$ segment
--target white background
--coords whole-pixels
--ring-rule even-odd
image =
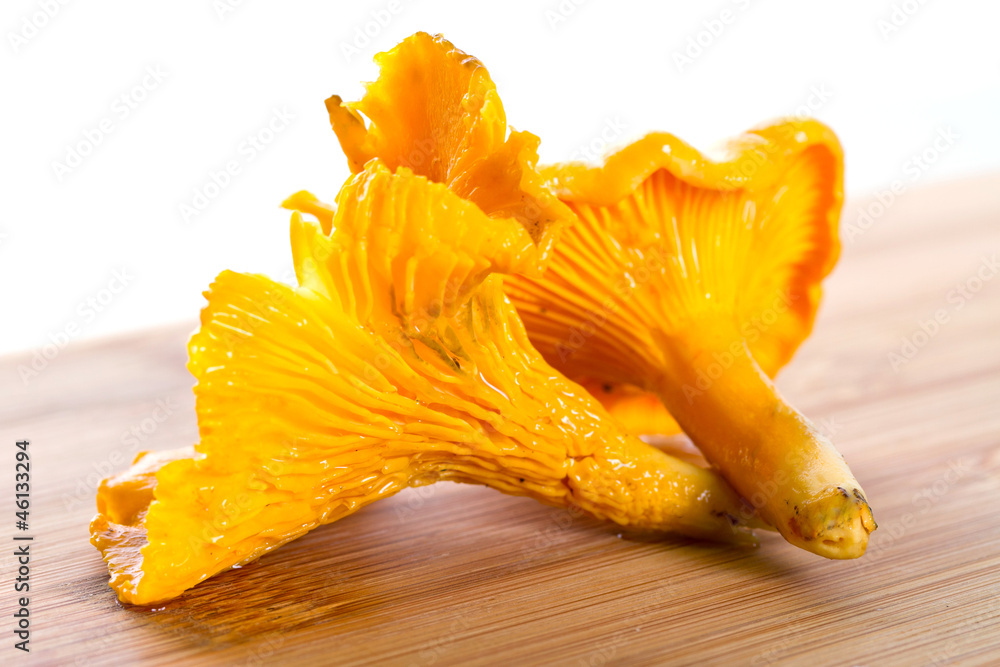
[[[348,173],[322,104],[330,93],[357,100],[364,82],[377,76],[371,57],[416,30],[439,32],[485,63],[497,84],[511,125],[540,135],[543,162],[604,152],[602,133],[618,144],[652,130],[667,130],[703,148],[772,117],[809,111],[835,128],[846,148],[848,196],[867,195],[901,178],[908,188],[1000,168],[1000,3],[993,1],[883,1],[719,0],[714,2],[524,1],[489,4],[466,1],[282,2],[259,0],[207,0],[167,2],[4,0],[0,18],[4,39],[0,51],[0,156],[0,353],[32,349],[178,321],[194,321],[203,303],[201,292],[225,268],[289,276],[288,215],[277,204],[295,190],[308,189],[331,201]],[[179,210],[231,159],[241,170],[199,215],[185,222]],[[277,108],[295,116],[251,161],[245,140],[265,128]],[[102,125],[112,129],[69,173],[53,166]],[[906,162],[932,146],[937,132],[948,127],[959,138],[924,169]],[[116,271],[125,271],[127,285],[116,295],[108,291]],[[858,209],[847,206],[843,224],[857,217]],[[163,73],[161,82],[147,76],[148,67]],[[127,118],[122,94],[132,96]]]

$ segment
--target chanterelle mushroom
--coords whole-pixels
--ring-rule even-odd
[[[467,168],[490,176],[462,191],[462,175],[444,185],[372,158],[342,189],[333,208],[302,192],[288,202],[317,216],[319,224],[292,214],[292,247],[299,287],[289,287],[262,276],[223,272],[212,285],[199,330],[189,343],[190,369],[195,377],[200,443],[174,452],[141,455],[130,470],[102,482],[90,535],[109,566],[112,587],[122,601],[143,605],[171,598],[223,569],[254,559],[292,539],[410,486],[445,480],[481,484],[557,506],[571,506],[620,524],[729,541],[753,541],[749,528],[759,523],[732,488],[715,472],[676,460],[624,433],[595,399],[551,367],[531,345],[512,304],[504,297],[501,272],[535,272],[564,206],[557,201],[535,201],[534,137],[516,134],[512,154],[498,100],[478,107],[471,92],[458,97],[470,114],[488,108],[487,121],[463,123],[473,134],[457,143],[477,158]],[[448,58],[434,67],[456,67],[478,86],[489,77],[443,41],[418,35],[409,46],[444,50]]]
[[[603,166],[561,165],[541,169],[550,186],[579,217],[562,235],[543,277],[508,277],[507,294],[517,306],[533,343],[551,363],[601,396],[604,391],[609,409],[631,428],[643,432],[671,427],[671,415],[719,470],[789,542],[829,558],[853,558],[862,555],[875,522],[860,486],[831,442],[779,395],[771,380],[811,330],[821,292],[820,283],[834,265],[839,252],[837,228],[842,198],[842,151],[831,130],[816,121],[789,121],[756,129],[731,142],[720,160],[710,159],[669,134],[651,134],[608,158]],[[637,388],[656,393],[669,411],[669,416]]]
[[[522,224],[537,247],[539,256],[543,261],[563,224],[574,217],[545,187],[535,167],[539,139],[528,132],[508,131],[503,106],[488,72],[479,60],[461,51],[440,36],[416,33],[389,51],[374,57],[381,70],[377,80],[366,85],[366,94],[359,102],[345,103],[336,95],[326,101],[332,126],[355,174],[368,161],[377,157],[390,169],[406,167],[436,183],[447,185],[456,194],[476,204],[491,217],[512,217]],[[366,128],[361,112],[372,122]]]

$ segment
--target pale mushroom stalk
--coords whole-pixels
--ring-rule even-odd
[[[730,327],[709,322],[691,325],[702,333],[695,341],[685,335],[658,337],[664,360],[664,374],[654,381],[653,388],[687,434],[719,470],[790,543],[828,558],[855,558],[863,555],[868,535],[876,526],[860,485],[833,444],[817,427],[783,399],[770,379],[752,357],[742,337]]]

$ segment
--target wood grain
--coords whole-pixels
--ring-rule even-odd
[[[866,556],[857,562],[827,562],[766,535],[759,550],[739,550],[689,541],[622,534],[616,528],[485,489],[442,484],[406,492],[292,543],[249,566],[215,577],[159,609],[121,608],[107,585],[107,569],[87,539],[96,481],[134,456],[122,435],[138,426],[144,450],[170,448],[195,440],[196,426],[183,343],[193,324],[69,347],[26,386],[17,376],[23,354],[0,360],[0,416],[9,452],[16,438],[31,439],[34,477],[31,664],[461,664],[1000,665],[1000,278],[993,275],[960,307],[949,291],[973,278],[1000,249],[1000,175],[906,193],[862,235],[845,244],[843,259],[831,279],[814,335],[779,380],[785,394],[833,436],[867,491],[880,525]],[[894,372],[888,356],[941,309],[949,318],[911,360]],[[6,640],[10,645],[13,557],[0,555]],[[173,412],[162,424],[151,421],[158,399]],[[855,221],[861,201],[845,207],[844,228]],[[5,664],[20,653],[7,644],[0,650]]]

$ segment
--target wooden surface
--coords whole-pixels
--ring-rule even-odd
[[[32,654],[25,656],[11,647],[13,557],[1,555],[3,663],[60,664],[275,664],[567,664],[883,665],[1000,664],[1000,278],[993,274],[963,306],[949,291],[973,278],[1000,249],[1000,176],[906,193],[862,235],[846,242],[843,259],[830,281],[816,332],[779,380],[785,394],[833,436],[866,490],[880,527],[861,561],[828,562],[766,535],[760,548],[746,551],[685,541],[620,534],[615,528],[483,488],[442,484],[406,492],[313,533],[244,568],[217,576],[160,609],[123,609],[107,586],[107,569],[87,538],[97,474],[123,468],[134,452],[121,438],[132,426],[147,427],[145,449],[173,448],[197,438],[184,343],[192,325],[71,346],[25,388],[15,371],[23,356],[0,359],[0,423],[10,460],[16,438],[30,438],[33,457]],[[888,357],[941,308],[949,318],[896,373]],[[167,400],[173,414],[153,429],[156,400]],[[845,231],[868,202],[848,202],[844,216]]]

